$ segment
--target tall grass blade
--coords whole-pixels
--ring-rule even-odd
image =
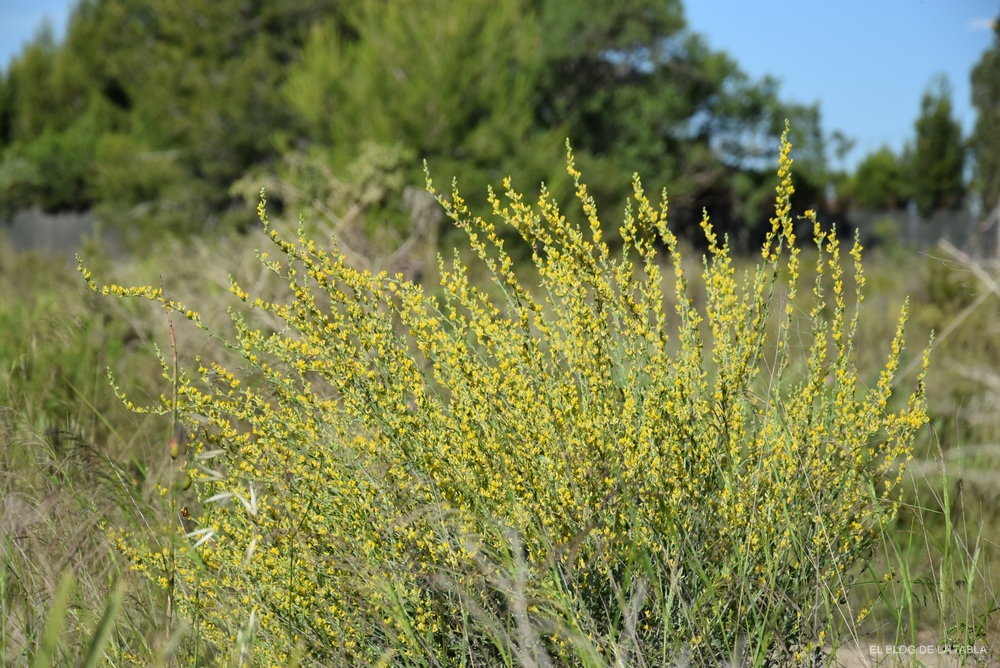
[[[61,579],[55,600],[48,614],[40,644],[32,662],[32,668],[51,668],[54,664],[54,659],[57,652],[65,621],[69,598],[74,582],[74,577],[72,571],[66,571]]]
[[[103,654],[103,649],[109,638],[119,612],[126,589],[124,583],[119,583],[107,604],[101,622],[91,641],[86,658],[83,664],[83,668],[96,668],[99,664]]]

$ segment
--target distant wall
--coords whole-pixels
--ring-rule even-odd
[[[878,244],[899,243],[926,250],[934,246],[939,240],[944,239],[975,257],[996,257],[999,251],[996,226],[985,229],[979,218],[966,209],[954,211],[936,211],[925,219],[914,210],[853,210],[834,216],[839,226],[845,226],[851,235],[858,230],[863,245],[870,248]],[[49,214],[37,209],[19,211],[9,220],[0,219],[0,235],[6,235],[13,248],[19,251],[39,251],[54,257],[62,255],[71,261],[87,240],[93,238],[98,219],[92,212],[69,212]],[[125,255],[123,244],[113,230],[101,229],[101,244],[110,257],[117,258]]]
[[[0,220],[0,233],[6,236],[14,249],[18,251],[38,251],[54,257],[64,256],[70,261],[82,249],[87,240],[93,238],[97,224],[96,216],[89,212],[69,212],[49,214],[37,209],[19,211],[9,220]],[[113,257],[121,256],[124,251],[119,237],[111,229],[102,229],[100,239],[102,247]]]
[[[887,244],[894,241],[926,251],[943,239],[975,256],[982,257],[994,257],[997,251],[997,231],[994,227],[988,228],[980,222],[982,216],[975,216],[967,210],[938,210],[925,218],[913,210],[852,210],[840,216],[841,220],[859,232],[862,244],[868,247],[881,243]]]

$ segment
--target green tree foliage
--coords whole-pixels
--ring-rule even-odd
[[[818,193],[825,167],[818,109],[780,102],[775,80],[752,82],[725,53],[711,51],[700,37],[686,32],[681,3],[634,0],[622,3],[556,2],[552,0],[456,3],[450,0],[428,3],[403,0],[388,7],[371,0],[313,29],[301,60],[293,65],[286,92],[289,103],[309,120],[309,139],[334,146],[331,162],[344,164],[365,140],[402,145],[429,161],[437,174],[463,173],[465,182],[499,178],[512,171],[544,180],[561,200],[569,199],[571,183],[546,167],[567,136],[573,143],[582,164],[595,176],[592,188],[599,205],[619,206],[628,196],[630,168],[650,175],[654,183],[672,183],[671,198],[681,224],[698,222],[704,206],[724,219],[765,220],[771,169],[784,119],[792,117],[803,158],[803,195]]]
[[[994,21],[994,43],[983,55],[971,73],[972,89],[972,100],[977,112],[977,121],[970,141],[975,159],[975,183],[983,194],[984,202],[988,207],[994,206],[1000,193],[1000,22]]]
[[[406,169],[412,183],[419,182],[421,160],[427,159],[436,174],[460,174],[474,191],[511,173],[546,182],[559,201],[571,201],[572,183],[549,166],[568,136],[589,173],[598,205],[620,206],[630,193],[629,170],[638,169],[656,183],[673,183],[670,197],[680,226],[696,225],[704,206],[725,226],[766,221],[772,168],[784,119],[792,119],[802,167],[797,206],[814,207],[826,174],[818,108],[782,103],[775,80],[751,81],[731,59],[685,29],[681,0],[592,3],[581,0],[348,0],[80,0],[61,45],[45,30],[15,61],[0,85],[0,197],[7,210],[36,204],[50,209],[96,207],[104,218],[137,233],[187,232],[252,220],[251,213],[230,186],[250,174],[289,179],[287,156],[304,152],[325,163],[339,179],[372,143],[414,157]]]
[[[314,138],[329,142],[337,151],[352,157],[365,141],[406,144],[424,155],[447,155],[479,161],[496,161],[513,152],[529,130],[533,81],[530,71],[539,42],[529,26],[518,26],[526,8],[521,0],[471,0],[460,3],[449,0],[405,0],[389,3],[374,0],[360,3],[343,21],[330,20],[313,28],[300,65],[292,69],[287,90],[290,103],[310,122]],[[350,28],[354,38],[343,38],[342,33]]]
[[[953,208],[959,206],[965,193],[963,178],[963,169],[965,150],[961,126],[952,116],[951,94],[948,80],[943,77],[934,82],[923,96],[920,115],[916,122],[916,140],[913,152],[912,175],[913,196],[922,214],[926,215],[932,210],[940,208]]]
[[[699,36],[685,30],[680,3],[654,3],[636,0],[596,8],[589,2],[542,2],[541,18],[547,41],[538,115],[571,139],[590,173],[622,175],[630,165],[657,183],[671,183],[670,199],[680,227],[696,225],[703,207],[722,221],[739,220],[750,225],[766,219],[773,182],[772,170],[785,118],[793,119],[796,143],[800,148],[802,206],[815,206],[825,167],[818,108],[782,103],[775,79],[752,82],[725,53],[712,51]],[[627,198],[628,183],[603,178],[592,184],[597,199],[616,203]]]
[[[4,78],[2,114],[3,160],[0,164],[0,193],[8,207],[39,204],[47,208],[85,207],[97,202],[104,216],[135,230],[143,220],[157,230],[190,231],[202,229],[208,219],[224,217],[231,204],[227,189],[250,165],[278,157],[272,138],[276,129],[296,127],[297,119],[276,93],[288,64],[300,48],[308,26],[334,8],[333,0],[265,0],[249,3],[236,0],[83,0],[72,14],[65,43],[56,47],[49,32],[43,31],[14,63]]]
[[[858,167],[851,182],[851,192],[854,202],[863,207],[877,209],[886,208],[890,209],[903,207],[911,195],[911,186],[908,166],[902,157],[898,156],[887,146],[883,147],[867,156]]]
[[[854,204],[869,208],[901,208],[911,199],[915,201],[922,215],[926,216],[936,209],[957,207],[961,205],[965,192],[963,173],[966,145],[963,139],[961,126],[952,114],[951,93],[947,78],[942,76],[932,81],[921,100],[921,110],[915,125],[915,136],[898,156],[887,145],[868,155],[858,167],[849,184],[850,198]]]
[[[11,65],[4,79],[0,131],[5,149],[0,160],[0,196],[4,197],[4,204],[38,204],[48,209],[81,208],[90,205],[94,193],[88,176],[97,136],[110,125],[107,110],[89,95],[86,77],[68,44],[60,49],[55,43],[50,26],[44,24],[34,39]]]

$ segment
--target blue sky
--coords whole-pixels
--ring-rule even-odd
[[[706,37],[710,48],[727,51],[747,73],[756,78],[770,73],[782,82],[781,93],[787,99],[808,103],[819,101],[825,131],[840,130],[858,142],[848,161],[849,167],[885,143],[899,151],[912,136],[923,93],[934,76],[945,73],[951,81],[955,114],[969,133],[976,118],[971,102],[970,71],[993,40],[987,23],[1000,13],[999,0],[689,0],[684,4],[690,28]]]
[[[898,151],[911,136],[923,93],[936,74],[946,74],[951,81],[955,113],[968,133],[975,120],[968,73],[993,40],[987,22],[1000,13],[1000,0],[686,0],[685,8],[690,28],[702,34],[712,48],[728,52],[754,79],[769,73],[781,81],[783,98],[808,103],[820,101],[824,131],[840,130],[858,141],[845,166],[851,168],[867,153],[887,144]],[[5,67],[47,16],[59,37],[63,32],[71,3],[67,0],[0,0],[0,63]]]
[[[20,51],[23,45],[33,37],[43,20],[48,17],[56,30],[57,37],[62,35],[68,18],[69,9],[73,3],[63,0],[0,0],[0,65],[5,69],[11,58]]]

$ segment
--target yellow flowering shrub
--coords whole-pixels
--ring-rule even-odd
[[[544,188],[532,206],[505,180],[503,197],[489,192],[495,218],[516,230],[532,249],[541,289],[530,289],[520,280],[493,223],[471,215],[457,190],[439,200],[493,275],[500,300],[471,284],[457,253],[450,264],[439,258],[441,299],[398,277],[356,271],[310,239],[285,240],[269,225],[262,193],[259,214],[280,258],[259,252],[260,261],[289,284],[286,303],[264,302],[233,281],[235,297],[285,323],[279,331],[263,332],[234,311],[236,337],[224,344],[241,357],[240,372],[215,363],[177,374],[175,395],[156,410],[178,413],[193,438],[187,466],[201,501],[197,530],[174,529],[180,557],[135,552],[121,531],[115,537],[154,581],[171,568],[178,610],[215,647],[248,646],[260,665],[285,665],[298,647],[316,665],[610,665],[631,655],[655,666],[681,660],[712,664],[741,651],[755,663],[806,661],[829,632],[831,615],[897,509],[894,493],[924,414],[924,373],[906,404],[893,413],[889,400],[903,342],[904,309],[878,385],[862,389],[852,362],[864,281],[858,244],[852,251],[858,308],[849,314],[837,236],[823,231],[810,211],[818,251],[809,349],[802,360],[791,340],[800,333],[793,307],[801,270],[791,210],[790,146],[783,137],[775,215],[757,269],[738,278],[728,246],[704,219],[706,306],[699,311],[690,298],[676,238],[667,227],[667,204],[655,209],[635,177],[634,203],[625,208],[620,255],[608,249],[593,201],[568,157],[586,225],[569,221]],[[200,325],[200,315],[151,288],[98,287],[84,269],[91,286],[110,294],[146,296]],[[673,297],[668,299],[658,254],[663,249],[673,264]],[[771,304],[776,290],[783,294],[782,309]]]

